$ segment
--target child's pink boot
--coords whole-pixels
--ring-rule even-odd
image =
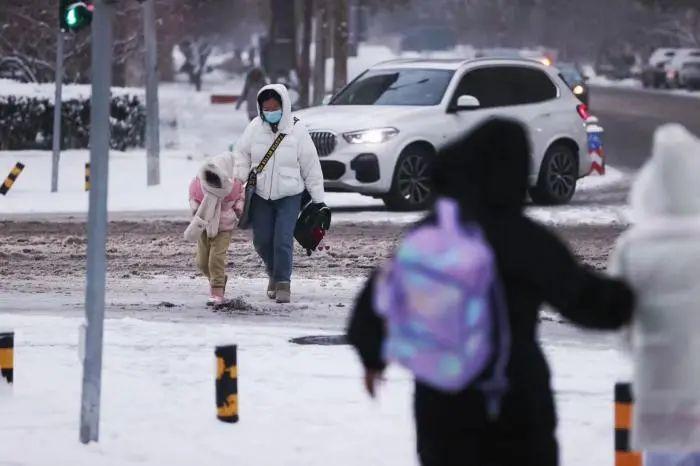
[[[211,287],[210,286],[209,298],[208,296],[207,303],[206,301],[207,306],[212,306],[216,305],[216,303],[217,299],[214,292],[215,289]]]
[[[225,303],[224,295],[225,289],[223,288],[212,288],[211,290],[212,294],[211,298],[213,306],[217,306]]]

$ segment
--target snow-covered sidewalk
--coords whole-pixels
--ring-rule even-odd
[[[289,342],[289,338],[328,333],[315,327],[269,326],[248,323],[152,322],[130,318],[107,320],[106,325],[100,443],[83,446],[78,441],[81,371],[77,347],[80,318],[0,314],[0,327],[16,331],[15,384],[11,394],[0,393],[0,464],[39,465],[60,464],[83,465],[265,465],[406,466],[415,464],[410,377],[400,369],[391,369],[378,401],[370,401],[362,391],[359,362],[348,346],[299,346]],[[547,322],[542,333],[552,363],[561,419],[562,462],[563,466],[612,466],[612,385],[626,374],[626,362],[614,348],[613,337],[577,332],[567,326]],[[228,425],[215,419],[213,346],[222,343],[239,345],[240,424]]]

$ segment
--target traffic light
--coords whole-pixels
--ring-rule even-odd
[[[92,20],[93,10],[94,7],[91,1],[61,0],[59,2],[59,15],[60,27],[63,32],[76,32],[90,25]]]

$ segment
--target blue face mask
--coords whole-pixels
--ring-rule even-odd
[[[280,122],[282,118],[282,114],[283,114],[282,110],[277,110],[275,111],[263,111],[263,113],[265,120],[271,124],[276,124]]]

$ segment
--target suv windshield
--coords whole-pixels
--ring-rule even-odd
[[[330,105],[394,105],[417,106],[430,106],[439,104],[455,71],[428,69],[407,69],[383,70],[368,70],[351,83],[344,89],[331,101]]]

